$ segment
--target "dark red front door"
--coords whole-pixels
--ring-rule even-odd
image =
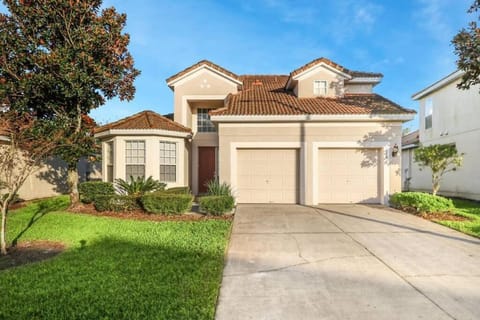
[[[215,147],[199,147],[198,150],[199,161],[198,174],[198,193],[205,193],[207,190],[205,184],[209,181],[215,178],[216,170],[215,151]]]

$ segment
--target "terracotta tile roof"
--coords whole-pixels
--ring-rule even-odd
[[[178,78],[203,65],[206,65],[236,80],[239,80],[239,77],[235,74],[224,68],[207,60],[202,60],[189,67],[166,79],[166,82],[169,83],[174,80]]]
[[[322,57],[310,62],[295,70],[290,73],[291,78],[292,77],[305,71],[322,62],[342,72],[350,75],[353,77],[383,77],[383,74],[379,73],[359,71],[350,70],[326,58]]]
[[[180,124],[158,114],[152,111],[147,110],[122,119],[103,126],[99,127],[95,129],[95,133],[100,133],[112,129],[129,129],[133,130],[138,129],[157,129],[171,131],[184,132],[188,133],[192,130]]]
[[[290,77],[285,75],[263,76],[248,75],[239,77],[244,81],[244,86],[243,90],[237,94],[228,95],[225,107],[212,111],[211,115],[291,115],[314,114],[318,115],[359,114],[395,114],[416,113],[412,110],[406,109],[391,101],[377,94],[349,94],[339,98],[316,97],[314,98],[297,98],[293,92],[284,89],[287,80]]]

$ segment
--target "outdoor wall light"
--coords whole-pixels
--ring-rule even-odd
[[[392,148],[392,157],[396,157],[399,151],[399,148],[397,144],[393,144],[395,145]]]

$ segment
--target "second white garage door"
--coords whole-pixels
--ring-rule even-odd
[[[319,203],[380,203],[379,190],[379,149],[319,149],[318,160],[319,158],[318,169],[318,197]]]
[[[299,190],[299,162],[297,149],[239,149],[237,155],[237,201],[240,203],[297,203]]]

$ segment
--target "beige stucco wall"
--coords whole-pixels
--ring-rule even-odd
[[[479,92],[480,86],[475,86],[467,90],[458,90],[455,85],[460,81],[455,81],[421,99],[419,103],[420,135],[420,141],[422,145],[455,143],[459,153],[465,153],[463,166],[456,171],[445,174],[441,184],[440,193],[445,195],[462,197],[480,200],[480,171],[478,167],[480,156],[480,96]],[[431,174],[428,168],[421,171],[414,165],[412,169],[411,189],[426,191],[431,191]],[[432,128],[425,130],[425,103],[428,98],[432,99],[433,107]]]
[[[371,84],[355,84],[345,83],[345,93],[372,93],[373,91],[373,85]]]
[[[114,152],[114,161],[113,178],[129,179],[126,176],[126,141],[137,140],[145,141],[145,177],[151,176],[155,179],[159,180],[160,176],[160,141],[166,141],[173,142],[177,144],[176,182],[167,182],[167,188],[182,186],[189,186],[189,180],[188,167],[185,162],[188,161],[189,155],[186,143],[184,138],[159,136],[151,135],[146,136],[138,135],[132,135],[128,136],[115,136],[109,139],[102,140],[102,158],[107,160],[106,147],[106,143],[113,142]],[[107,166],[106,161],[103,161],[103,170],[107,173]],[[102,177],[106,182],[106,174]]]
[[[174,120],[190,128],[192,127],[192,112],[188,102],[200,100],[222,100],[230,93],[236,93],[239,85],[207,69],[201,69],[196,72],[185,79],[179,81],[174,87]]]
[[[318,68],[314,71],[310,72],[299,78],[298,82],[294,90],[299,98],[306,98],[315,97],[314,92],[314,80],[323,80],[327,81],[327,92],[326,97],[332,97],[341,96],[343,93],[343,77],[333,72],[323,68]]]
[[[22,186],[19,191],[19,197],[25,200],[29,200],[50,197],[68,193],[67,176],[67,167],[65,162],[58,158],[53,158],[48,160],[37,170],[28,177]],[[100,163],[91,163],[82,157],[77,166],[79,177],[79,182],[83,182],[89,179],[101,179],[101,172]]]
[[[387,184],[385,188],[388,192],[384,197],[401,190],[401,181],[400,170],[401,160],[400,156],[392,157],[390,147],[395,144],[400,145],[401,131],[401,123],[394,122],[384,123],[366,122],[362,123],[357,122],[347,123],[330,122],[330,123],[256,123],[245,124],[223,123],[219,124],[219,179],[232,184],[232,176],[236,174],[232,165],[232,157],[236,157],[235,152],[235,146],[266,148],[270,147],[291,147],[300,149],[300,157],[303,162],[300,176],[301,186],[300,202],[309,205],[315,204],[313,186],[315,178],[313,172],[315,153],[319,151],[316,145],[330,143],[332,147],[365,147],[373,145],[382,145],[386,147],[381,149],[387,171],[384,174],[389,176],[381,179]]]

